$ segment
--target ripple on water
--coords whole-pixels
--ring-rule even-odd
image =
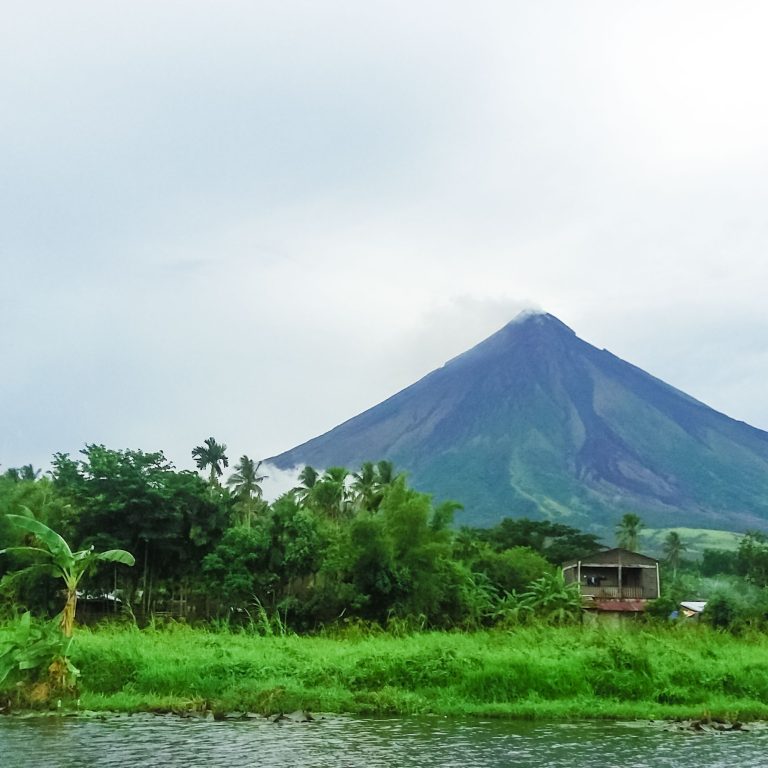
[[[617,723],[581,723],[559,724],[424,718],[351,718],[330,716],[312,723],[272,722],[265,720],[218,722],[138,715],[130,717],[111,717],[105,720],[74,718],[0,718],[0,767],[5,768],[118,768],[153,766],[168,768],[236,768],[240,766],[270,766],[312,768],[407,768],[426,765],[438,768],[493,768],[497,766],[555,768],[764,768],[768,733],[672,733],[656,728]]]

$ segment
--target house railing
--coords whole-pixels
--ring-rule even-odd
[[[617,586],[601,586],[599,587],[582,585],[581,590],[582,595],[588,595],[600,599],[652,599],[658,597],[653,589],[654,594],[651,594],[651,590],[646,590],[642,587],[630,587],[624,586],[620,588]]]

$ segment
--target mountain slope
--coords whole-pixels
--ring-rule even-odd
[[[640,513],[649,525],[678,525],[739,530],[768,527],[768,434],[717,412],[632,365],[579,339],[572,330],[550,314],[524,313],[489,338],[392,397],[326,433],[267,461],[283,468],[300,465],[357,467],[364,460],[388,459],[409,472],[412,484],[441,498],[454,498],[466,506],[459,523],[490,524],[505,516],[551,517],[585,529],[599,530],[613,525],[626,510]]]

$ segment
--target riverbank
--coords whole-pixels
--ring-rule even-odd
[[[584,627],[522,628],[512,631],[418,633],[402,637],[380,634],[349,633],[335,637],[267,637],[173,626],[159,631],[111,628],[77,631],[72,660],[81,669],[80,708],[100,711],[211,712],[218,716],[231,712],[275,713],[302,710],[355,714],[435,714],[558,720],[714,718],[745,720],[768,719],[768,637],[758,634],[738,639],[703,627],[635,628],[623,631]]]

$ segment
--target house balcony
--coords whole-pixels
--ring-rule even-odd
[[[599,599],[656,599],[658,596],[655,589],[651,590],[638,586],[587,586],[581,585],[581,595]]]

